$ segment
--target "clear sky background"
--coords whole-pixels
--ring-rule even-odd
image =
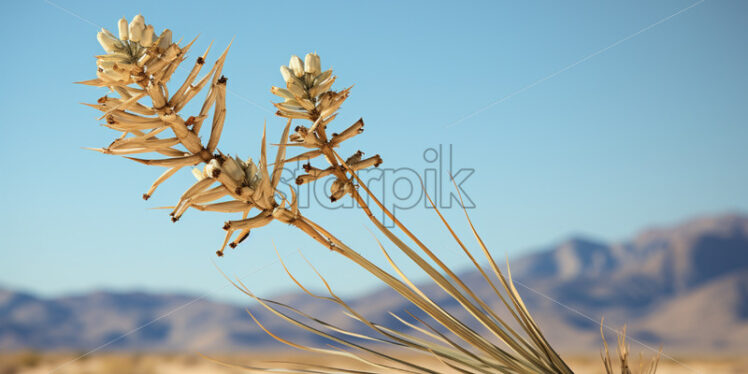
[[[676,223],[698,215],[748,211],[748,2],[707,0],[651,28],[646,28],[698,2],[689,0],[605,2],[592,1],[386,2],[231,2],[179,1],[78,2],[58,0],[2,2],[3,86],[0,155],[5,162],[0,190],[0,285],[50,296],[102,289],[188,292],[226,300],[245,300],[220,275],[213,263],[265,296],[292,290],[273,251],[273,242],[298,276],[317,285],[298,251],[329,277],[338,291],[349,295],[373,287],[377,283],[337,256],[277,222],[254,233],[249,240],[220,260],[213,255],[223,237],[224,215],[191,211],[173,225],[166,212],[148,208],[172,204],[193,180],[187,171],[165,184],[148,203],[139,197],[163,170],[80,149],[107,145],[117,134],[97,125],[98,112],[77,103],[94,102],[107,91],[71,83],[94,77],[97,26],[115,30],[117,19],[142,13],[157,30],[172,28],[176,39],[201,36],[190,54],[195,57],[214,41],[210,62],[234,38],[224,73],[229,78],[228,113],[221,150],[257,158],[263,121],[267,120],[270,140],[277,139],[284,122],[272,113],[270,86],[283,83],[277,68],[295,54],[318,51],[323,67],[334,66],[340,88],[356,83],[334,126],[345,127],[363,116],[367,132],[349,142],[343,152],[381,153],[388,168],[432,169],[423,156],[428,148],[453,145],[452,167],[476,170],[462,185],[476,205],[470,213],[498,258],[517,256],[579,234],[611,242],[628,238],[644,227]],[[359,210],[327,210],[313,202],[307,212],[375,261],[387,266],[367,230],[371,225]],[[432,213],[420,205],[397,213],[450,264],[465,265]],[[462,234],[469,234],[456,206],[446,211]],[[184,66],[176,75],[177,83],[187,72]],[[446,194],[451,185],[442,179]]]

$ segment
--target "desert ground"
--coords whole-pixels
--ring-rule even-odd
[[[227,367],[196,354],[133,354],[107,353],[95,354],[77,359],[81,354],[44,353],[30,352],[18,352],[14,353],[0,353],[0,374],[46,374],[50,373],[63,374],[176,374],[222,374],[245,373],[250,371],[234,367]],[[733,374],[748,373],[748,357],[731,356],[727,357],[712,356],[708,357],[684,356],[674,356],[675,361],[665,358],[660,361],[658,374],[686,373],[717,374]],[[262,354],[243,354],[219,355],[214,358],[225,363],[245,365],[257,364],[261,361],[290,361],[299,363],[335,365],[335,362],[307,354],[291,354],[266,353]],[[604,373],[599,356],[591,354],[567,357],[572,369],[579,374],[587,374]]]

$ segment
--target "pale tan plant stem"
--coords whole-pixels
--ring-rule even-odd
[[[507,337],[506,333],[496,326],[470,302],[464,298],[463,294],[456,290],[453,285],[427,263],[418,255],[403,244],[397,236],[388,229],[376,218],[358,192],[354,188],[352,195],[365,212],[368,218],[389,238],[399,246],[409,257],[431,276],[433,280],[465,307],[471,314],[515,351],[530,361],[545,367],[554,367],[553,361],[564,363],[555,351],[547,349],[548,344],[537,344],[544,348],[546,356],[539,355],[533,348],[528,352],[517,344],[515,339]],[[347,165],[338,154],[332,151],[343,167],[357,180],[358,184],[384,213],[440,267],[472,297],[479,302],[484,310],[491,310],[462,281],[457,275],[453,272],[430,250],[376,198],[358,176]],[[532,323],[524,321],[524,315],[520,313],[523,318],[516,320],[521,323],[525,322],[532,327]],[[563,364],[563,373],[571,373],[570,369]],[[530,348],[525,340],[519,337],[526,347]],[[504,326],[509,326],[498,318],[498,322]],[[538,339],[534,335],[530,334],[533,340]],[[543,362],[537,362],[541,357]],[[514,310],[509,308],[513,315]]]
[[[327,240],[317,235],[309,235],[314,239],[331,249],[341,254],[374,275],[415,305],[419,308],[427,312],[434,318],[464,340],[488,354],[501,356],[503,362],[519,370],[524,366],[522,362],[516,359],[477,334],[474,333],[460,321],[455,319],[424,295],[420,295],[412,290],[408,286],[355,251],[331,234],[304,217],[300,217],[301,223],[291,223],[306,233],[306,224],[318,229],[322,229]]]

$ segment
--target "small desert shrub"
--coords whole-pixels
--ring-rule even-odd
[[[640,355],[639,362],[635,367],[629,355],[629,348],[626,342],[626,326],[623,327],[622,330],[617,332],[617,347],[618,359],[616,363],[611,357],[609,349],[603,328],[603,325],[601,321],[601,334],[604,346],[604,350],[601,355],[606,372],[606,374],[616,374],[615,366],[619,368],[618,374],[655,374],[659,363],[660,355],[661,351],[647,363]]]

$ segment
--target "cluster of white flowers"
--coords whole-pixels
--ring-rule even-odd
[[[307,173],[296,180],[297,184],[309,183],[329,174],[336,178],[330,189],[331,199],[335,201],[347,194],[355,195],[355,183],[347,173],[378,165],[383,161],[378,155],[363,160],[361,151],[356,152],[344,162],[333,150],[343,142],[363,132],[363,120],[358,121],[341,132],[328,135],[326,129],[349,94],[350,88],[339,91],[331,90],[336,79],[331,70],[322,71],[319,55],[308,53],[303,60],[293,55],[288,65],[280,68],[286,88],[272,87],[271,91],[285,100],[276,104],[278,116],[288,118],[273,162],[268,160],[264,132],[258,162],[224,154],[217,149],[226,116],[226,78],[221,74],[228,48],[221,55],[207,74],[198,78],[208,52],[197,58],[191,71],[178,89],[170,91],[167,86],[170,77],[182,62],[194,41],[181,47],[172,41],[172,32],[167,29],[157,36],[152,25],[147,25],[140,14],[129,22],[123,17],[118,23],[118,37],[103,28],[96,37],[107,54],[97,56],[97,78],[79,83],[112,88],[120,97],[104,97],[91,106],[103,112],[107,127],[123,133],[107,147],[93,150],[108,154],[121,155],[140,163],[168,168],[142,197],[147,200],[158,186],[184,167],[193,167],[204,161],[205,167],[192,169],[197,181],[182,194],[169,213],[175,223],[190,207],[198,210],[243,214],[241,219],[227,221],[224,227],[228,235],[217,253],[221,255],[226,245],[234,247],[248,236],[250,230],[266,225],[274,220],[294,225],[300,216],[298,202],[292,189],[290,201],[278,188],[284,164],[296,160],[308,161],[322,155],[330,164],[326,169],[317,169],[307,163],[304,167]],[[184,119],[180,112],[205,86],[210,88],[199,113]],[[205,144],[199,135],[204,122],[213,108],[209,139]],[[293,145],[306,147],[309,151],[286,159],[286,148]],[[168,158],[137,158],[128,156],[153,152],[158,153]],[[291,127],[294,119],[308,120],[312,125]],[[165,130],[171,130],[173,137],[158,137]],[[301,229],[315,235],[314,229],[301,225]],[[253,216],[248,215],[253,208],[259,211]],[[234,232],[239,232],[238,237],[231,242]],[[140,100],[144,98],[151,99],[147,103]]]
[[[153,25],[146,25],[142,15],[138,15],[128,24],[124,16],[118,23],[119,38],[103,27],[97,35],[97,40],[108,54],[97,56],[97,64],[98,68],[97,77],[104,82],[115,82],[121,84],[128,84],[134,81],[133,77],[143,73],[144,69],[149,69],[150,74],[156,73],[160,70],[166,68],[169,64],[163,62],[159,63],[160,59],[172,61],[180,49],[172,42],[172,32],[168,29],[164,30],[160,35],[156,36]],[[166,56],[167,52],[173,56]]]
[[[287,88],[272,87],[271,92],[285,100],[280,103],[273,103],[279,109],[276,115],[291,119],[305,119],[312,122],[310,128],[299,124],[289,138],[289,142],[312,150],[285,161],[308,160],[323,155],[330,165],[325,169],[317,169],[307,162],[304,166],[306,173],[297,177],[296,184],[309,183],[330,175],[336,175],[336,180],[331,184],[330,199],[336,201],[348,193],[353,193],[353,182],[340,168],[332,150],[343,142],[363,132],[363,120],[358,121],[340,133],[327,134],[326,127],[336,117],[336,113],[349,94],[350,88],[337,92],[330,89],[336,78],[331,69],[321,72],[320,57],[315,53],[308,53],[303,60],[296,55],[292,56],[288,65],[281,66],[280,71]],[[358,151],[345,162],[352,171],[379,165],[383,161],[378,154],[362,161],[363,152]]]
[[[313,122],[322,121],[329,122],[331,116],[337,111],[348,95],[349,89],[338,92],[329,90],[337,78],[332,75],[332,69],[321,72],[320,57],[315,53],[308,53],[303,61],[296,55],[292,56],[288,66],[281,66],[280,70],[287,88],[272,87],[270,92],[286,100],[281,103],[273,103],[278,109],[277,114],[282,117],[298,119],[307,119]]]

